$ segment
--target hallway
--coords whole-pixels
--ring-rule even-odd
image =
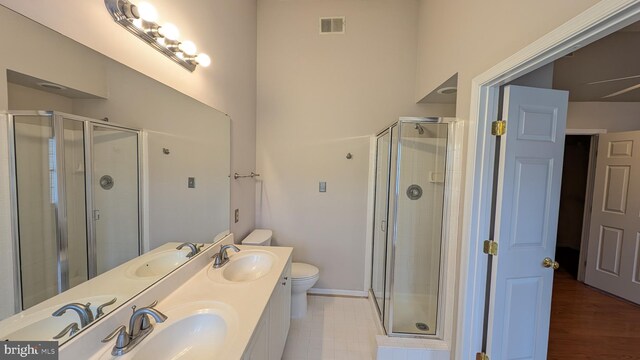
[[[554,281],[549,342],[548,359],[640,359],[640,307],[629,302],[613,297],[577,281],[567,272],[561,269],[556,274]]]

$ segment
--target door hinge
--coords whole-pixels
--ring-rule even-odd
[[[476,360],[489,360],[489,356],[485,353],[483,352],[479,352],[477,353],[476,354]]]
[[[488,255],[497,256],[498,250],[498,243],[492,240],[485,240],[483,244],[483,252]]]
[[[506,130],[506,121],[502,120],[497,120],[492,122],[491,129],[491,134],[495,136],[501,136],[505,134]]]

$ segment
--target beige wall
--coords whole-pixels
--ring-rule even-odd
[[[319,0],[297,1],[259,0],[258,5],[258,79],[257,156],[258,172],[263,175],[258,183],[257,225],[273,229],[275,244],[295,247],[293,260],[308,262],[320,267],[320,279],[316,287],[347,290],[364,290],[365,256],[369,151],[369,140],[371,135],[402,116],[451,115],[453,106],[416,105],[414,100],[418,3],[414,0]],[[319,35],[319,19],[323,16],[346,16],[346,35]],[[318,181],[327,181],[327,193],[318,193]],[[351,160],[345,159],[348,152],[354,154]]]
[[[523,0],[519,1],[501,0],[471,1],[455,0],[419,0],[419,14],[418,71],[415,99],[420,100],[437,86],[457,72],[458,76],[457,110],[456,115],[463,120],[469,119],[471,86],[471,81],[475,77],[598,2],[597,0]]]
[[[153,1],[160,15],[160,21],[170,21],[178,26],[184,39],[195,41],[201,51],[210,54],[213,64],[207,69],[201,68],[191,73],[177,65],[114,22],[104,6],[104,1],[65,0],[62,7],[60,3],[46,0],[0,0],[0,3],[132,68],[230,115],[232,122],[231,172],[246,173],[255,170],[256,59],[256,0],[184,0],[180,1],[160,0]],[[231,229],[240,238],[254,227],[255,189],[251,181],[231,181],[231,209],[239,208],[241,212],[240,223],[231,225]],[[54,46],[51,52],[42,51],[43,54],[56,54],[65,50]]]
[[[640,103],[604,102],[570,102],[569,105],[567,119],[567,129],[606,129],[610,132],[614,132],[640,130]]]

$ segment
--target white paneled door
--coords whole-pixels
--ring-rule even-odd
[[[598,149],[593,202],[590,228],[585,283],[636,303],[640,304],[640,131],[600,134]]]
[[[514,359],[546,359],[550,314],[555,249],[568,98],[568,92],[562,91],[514,86],[506,86],[504,93],[503,118],[506,122],[506,134],[501,137],[495,223],[495,240],[498,244],[498,254],[493,258],[487,336],[487,353],[491,359],[509,360]]]

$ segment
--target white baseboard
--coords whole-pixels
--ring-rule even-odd
[[[350,290],[330,289],[326,289],[312,288],[308,290],[308,294],[325,295],[343,296],[362,297],[367,297],[368,295],[367,291]]]

